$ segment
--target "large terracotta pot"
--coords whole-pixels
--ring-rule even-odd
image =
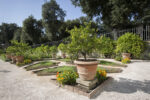
[[[11,54],[6,54],[6,58],[9,59],[11,59]]]
[[[12,63],[16,63],[16,56],[11,56],[12,62]]]
[[[79,76],[80,79],[86,81],[93,80],[95,78],[97,66],[98,65],[98,61],[76,61],[74,62],[77,66],[77,69]]]
[[[16,56],[16,62],[18,63],[22,63],[24,61],[24,57],[22,56]]]
[[[123,60],[125,58],[130,58],[130,55],[132,54],[128,53],[122,53]]]

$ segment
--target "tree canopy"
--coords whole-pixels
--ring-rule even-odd
[[[33,16],[29,16],[28,18],[24,20],[22,30],[21,40],[24,42],[27,42],[31,44],[40,43],[40,39],[43,32],[43,28],[41,20],[37,21],[39,20],[34,19],[34,17]]]
[[[55,0],[52,0],[46,3],[42,6],[42,16],[43,24],[45,28],[46,32],[47,35],[49,40],[52,41],[54,41],[58,39],[60,34],[59,31],[58,31],[62,24],[64,20],[65,15],[66,16],[65,12],[61,9]]]
[[[100,18],[103,23],[103,24],[112,29],[114,28],[119,29],[123,28],[127,28],[135,24],[139,23],[143,23],[144,20],[150,19],[150,0],[71,0],[74,5],[77,6],[81,7],[83,12],[85,13],[92,18],[95,17]]]
[[[14,23],[9,24],[5,23],[2,23],[0,26],[0,42],[3,43],[10,43],[10,40],[12,40],[14,35],[14,33],[19,27]]]

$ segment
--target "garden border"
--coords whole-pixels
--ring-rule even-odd
[[[112,80],[114,79],[111,77],[107,77],[109,78],[97,87],[94,89],[89,93],[84,92],[77,88],[78,87],[67,85],[60,85],[56,80],[56,79],[51,78],[50,81],[51,82],[60,87],[64,89],[66,89],[70,91],[78,94],[81,95],[88,97],[90,99],[95,97],[96,95],[97,97],[97,94],[101,93],[105,85],[107,84]]]

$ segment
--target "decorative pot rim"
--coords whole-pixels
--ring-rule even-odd
[[[92,65],[100,63],[96,60],[94,61],[83,61],[75,60],[74,63],[78,65]]]

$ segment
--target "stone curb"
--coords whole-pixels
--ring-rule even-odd
[[[55,80],[50,80],[51,82],[60,87],[64,89],[66,89],[72,92],[76,93],[80,95],[86,96],[90,99],[96,96],[96,94],[100,94],[103,90],[104,86],[106,86],[113,78],[112,77],[108,77],[108,79],[101,84],[89,93],[84,92],[82,91],[76,87],[68,85],[61,85]]]

